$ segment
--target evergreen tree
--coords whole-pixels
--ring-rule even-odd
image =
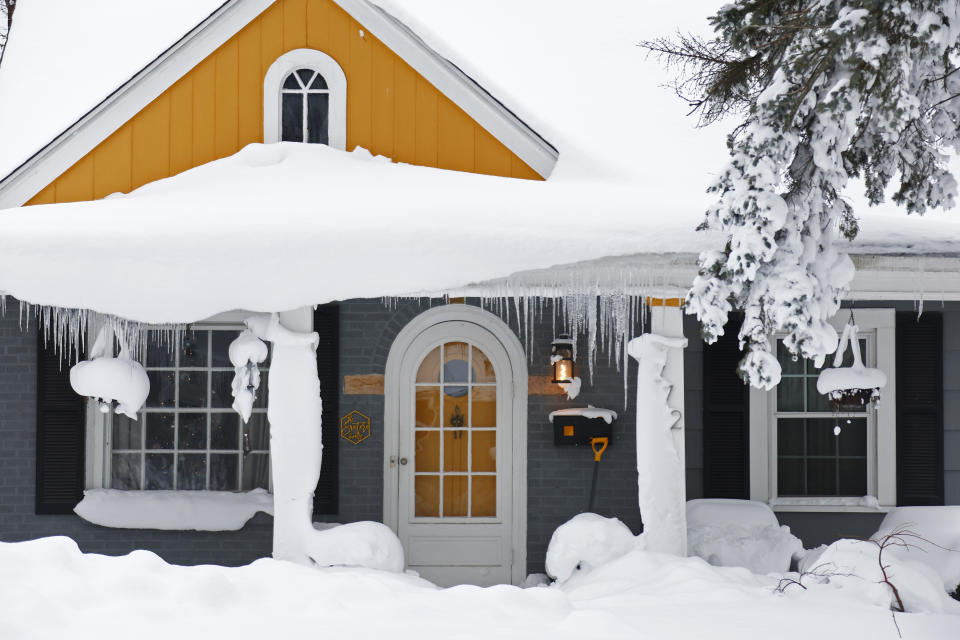
[[[896,185],[893,201],[920,215],[929,207],[953,207],[958,186],[948,167],[948,153],[960,151],[960,0],[734,0],[708,19],[716,35],[710,39],[681,35],[642,44],[680,72],[674,87],[705,125],[732,114],[741,119],[728,140],[730,161],[708,191],[717,197],[700,228],[724,231],[726,245],[700,255],[698,275],[689,293],[687,310],[698,317],[705,340],[712,343],[722,334],[729,313],[735,308],[745,312],[739,343],[745,353],[739,373],[754,386],[768,389],[780,381],[780,368],[767,337],[776,330],[787,333],[783,343],[792,353],[815,361],[818,367],[837,346],[837,334],[827,320],[837,312],[855,271],[837,238],[855,238],[859,227],[852,206],[841,197],[850,177],[862,177],[870,204],[880,203],[891,180]]]

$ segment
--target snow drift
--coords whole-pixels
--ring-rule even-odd
[[[687,502],[688,555],[701,557],[713,566],[740,566],[759,574],[788,572],[795,556],[799,557],[803,551],[803,542],[791,534],[789,527],[780,525],[775,515],[768,505],[756,501],[725,499],[698,499]]]
[[[627,553],[636,546],[637,540],[628,527],[616,518],[606,518],[593,513],[582,513],[575,516],[555,530],[548,546],[546,557],[546,569],[548,574],[560,583],[566,581],[577,571],[587,572],[596,567],[601,566]]]

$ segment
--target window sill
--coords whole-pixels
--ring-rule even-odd
[[[186,530],[209,531],[239,531],[258,512],[273,513],[273,496],[262,489],[245,492],[199,491],[130,491],[107,489],[89,489],[84,492],[84,497],[74,510],[84,520],[105,527],[129,529]]]
[[[768,503],[774,512],[807,512],[830,513],[840,512],[849,513],[885,513],[894,508],[893,506],[886,506],[878,504],[875,498],[868,500],[861,498],[773,498]]]

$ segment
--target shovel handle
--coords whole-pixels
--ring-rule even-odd
[[[609,440],[607,437],[593,437],[590,441],[591,447],[594,453],[594,462],[600,462],[603,453],[608,446]]]

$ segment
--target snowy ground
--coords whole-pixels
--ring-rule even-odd
[[[759,576],[742,569],[713,567],[698,558],[679,559],[636,550],[589,573],[575,576],[562,587],[458,587],[441,590],[415,577],[361,569],[313,569],[267,559],[239,568],[170,566],[148,551],[117,558],[82,554],[68,538],[50,538],[22,543],[0,543],[0,639],[13,640],[28,638],[116,638],[279,638],[288,636],[338,638],[604,638],[738,639],[747,638],[898,638],[890,610],[873,604],[857,589],[816,588],[788,590],[786,595],[775,594],[776,578]],[[960,615],[896,614],[902,638],[960,638]]]

